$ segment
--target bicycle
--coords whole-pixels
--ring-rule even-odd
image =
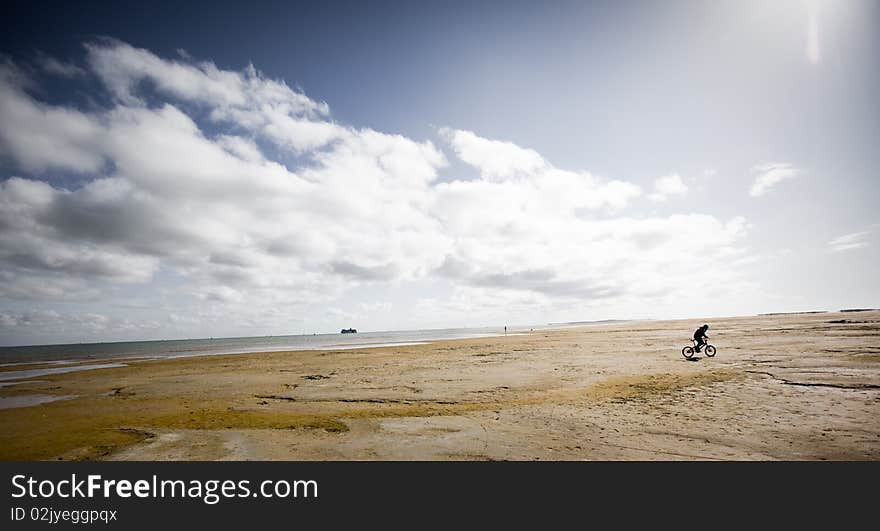
[[[691,339],[691,342],[695,345],[691,346],[685,346],[682,350],[682,355],[687,359],[691,359],[698,350],[695,349],[697,342],[695,339]],[[707,343],[702,347],[707,357],[711,357],[715,356],[717,349],[712,345]],[[706,337],[706,338],[708,342],[708,337]]]

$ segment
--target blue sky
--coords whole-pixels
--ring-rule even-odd
[[[0,184],[0,344],[326,332],[353,325],[361,330],[517,324],[586,319],[700,317],[878,305],[878,180],[880,7],[869,1],[792,0],[774,2],[436,2],[221,5],[209,3],[102,4],[64,8],[30,2],[13,5],[0,34]]]

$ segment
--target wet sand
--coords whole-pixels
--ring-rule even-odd
[[[0,387],[0,397],[27,404],[26,395],[57,396],[65,399],[30,406],[0,409],[0,460],[783,460],[880,460],[880,311],[605,324],[492,338],[441,341],[428,344],[365,349],[284,352],[125,362],[128,366],[40,375],[38,381]],[[685,360],[680,353],[694,329],[705,321],[710,324],[710,342],[718,348],[718,355]],[[1,372],[22,368],[2,367]]]

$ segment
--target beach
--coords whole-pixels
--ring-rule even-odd
[[[619,322],[543,330],[520,329],[502,336],[434,341],[425,344],[121,361],[91,370],[35,373],[32,379],[2,379],[5,372],[57,368],[50,363],[0,367],[0,397],[7,405],[0,409],[0,460],[731,460],[880,460],[880,310],[661,321]],[[680,354],[695,329],[706,321],[710,339],[719,352],[712,358],[699,354],[689,361]]]

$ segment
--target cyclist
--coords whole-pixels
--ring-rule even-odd
[[[700,352],[701,347],[708,343],[707,342],[708,336],[705,334],[709,327],[708,324],[704,324],[704,325],[697,329],[693,335],[696,345],[695,351]]]

